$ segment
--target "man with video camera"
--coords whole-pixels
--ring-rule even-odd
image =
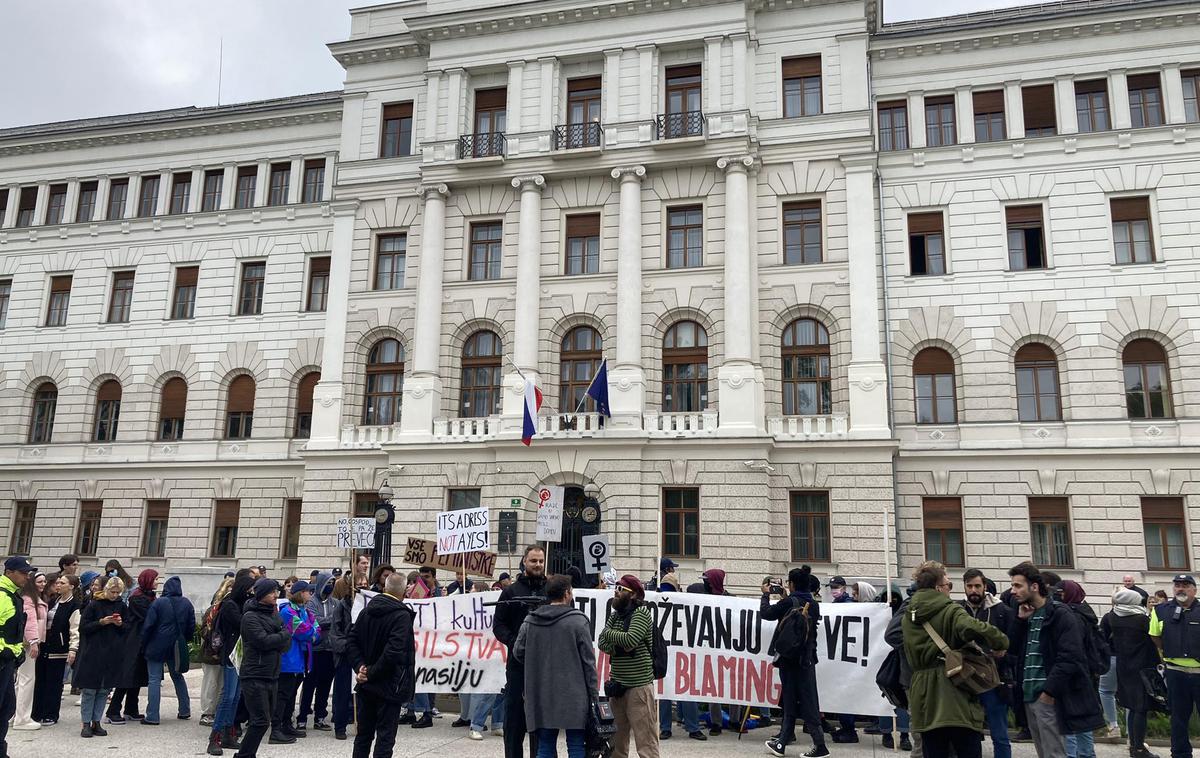
[[[544,602],[546,594],[545,550],[537,545],[531,545],[525,549],[523,562],[524,572],[510,585],[503,590],[496,604],[493,628],[494,637],[507,647],[504,732],[505,758],[522,758],[527,729],[525,711],[525,674],[523,665],[514,654],[514,648],[523,623],[531,610]],[[532,732],[529,736],[529,757],[533,758],[537,752],[537,734]]]
[[[625,575],[618,580],[612,605],[612,611],[599,638],[598,647],[611,656],[611,679],[605,683],[605,689],[616,717],[617,730],[613,758],[628,758],[631,735],[635,741],[639,758],[659,758],[659,738],[655,697],[653,650],[654,618],[645,603],[644,589],[640,580],[632,575]]]

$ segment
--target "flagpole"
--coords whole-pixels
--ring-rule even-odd
[[[598,366],[589,383],[588,390],[593,385],[601,370],[604,366],[607,360],[603,358]],[[576,415],[579,413],[589,396],[586,391],[579,402],[576,408],[571,415]]]
[[[528,381],[528,380],[523,373],[519,367],[512,359],[512,358],[506,355],[505,358],[512,366],[514,369],[522,379],[524,381]]]

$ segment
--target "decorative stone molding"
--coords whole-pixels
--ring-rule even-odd
[[[755,168],[757,163],[757,158],[749,154],[734,156],[725,156],[718,159],[717,164],[717,168],[728,173],[739,172],[748,172]]]
[[[522,192],[529,191],[536,191],[540,192],[545,187],[546,183],[545,177],[540,174],[513,177],[511,181],[511,186],[516,189]]]
[[[614,180],[619,180],[623,181],[626,178],[639,181],[645,177],[647,172],[645,166],[641,165],[628,166],[615,168],[609,173]]]

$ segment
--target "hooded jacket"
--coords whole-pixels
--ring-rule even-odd
[[[726,572],[721,569],[709,569],[702,573],[701,577],[702,581],[688,586],[687,592],[695,594],[727,595],[729,594],[725,589]]]
[[[356,686],[358,692],[377,697],[396,705],[411,702],[415,692],[415,646],[412,612],[402,601],[388,594],[380,594],[369,602],[346,637],[345,654],[352,670],[356,672],[363,666],[367,666],[367,681]]]
[[[251,590],[255,580],[247,573],[235,579],[229,594],[222,603],[217,617],[216,626],[222,640],[221,652],[223,665],[232,666],[231,655],[242,632],[242,619],[244,607],[248,599],[251,599]]]
[[[908,693],[912,731],[920,732],[949,727],[967,728],[983,732],[984,712],[977,699],[955,686],[946,676],[942,652],[924,628],[923,623],[929,623],[951,649],[959,649],[970,642],[980,642],[995,650],[1007,649],[1009,641],[1003,632],[991,625],[975,619],[947,595],[933,588],[916,590],[902,618],[905,655],[913,671]]]
[[[803,655],[799,660],[778,659],[773,663],[777,667],[799,668],[803,666],[814,666],[817,662],[817,641],[820,618],[819,604],[809,591],[795,591],[788,596],[772,605],[770,593],[763,593],[760,605],[760,618],[769,621],[780,621],[794,609],[803,609],[807,603],[808,642]]]
[[[284,629],[290,634],[291,642],[281,661],[281,669],[282,673],[301,674],[311,671],[314,646],[320,640],[320,633],[307,606],[300,606],[289,602],[280,607],[279,613]]]
[[[1054,698],[1060,729],[1066,734],[1075,734],[1104,727],[1105,723],[1097,688],[1092,682],[1084,649],[1082,621],[1064,604],[1047,598],[1039,640],[1046,679],[1043,691]],[[1023,681],[1026,640],[1029,623],[1018,616],[1012,626],[1012,657],[1017,658],[1015,669],[1018,686]]]
[[[314,648],[316,652],[332,651],[330,631],[332,626],[333,613],[337,603],[332,597],[332,589],[336,580],[331,572],[320,572],[316,578],[312,595],[306,605],[313,622],[319,628],[319,640]]]
[[[172,575],[165,583],[160,597],[155,600],[147,613],[142,633],[146,661],[173,661],[178,671],[187,671],[188,650],[187,646],[193,636],[196,624],[194,607],[187,598],[183,597],[180,578]]]
[[[583,729],[587,725],[590,703],[598,697],[595,655],[590,625],[586,615],[572,605],[544,605],[528,613],[515,644],[512,654],[525,665],[525,714],[528,729]]]
[[[276,605],[265,605],[252,598],[246,601],[241,618],[241,638],[243,654],[239,675],[243,679],[277,680],[281,671],[281,655],[291,647],[291,635],[284,627]]]

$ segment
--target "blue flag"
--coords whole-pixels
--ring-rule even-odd
[[[612,418],[609,401],[607,370],[607,360],[605,359],[601,364],[595,376],[586,391],[586,395],[590,397],[595,401],[598,412],[604,416]]]

